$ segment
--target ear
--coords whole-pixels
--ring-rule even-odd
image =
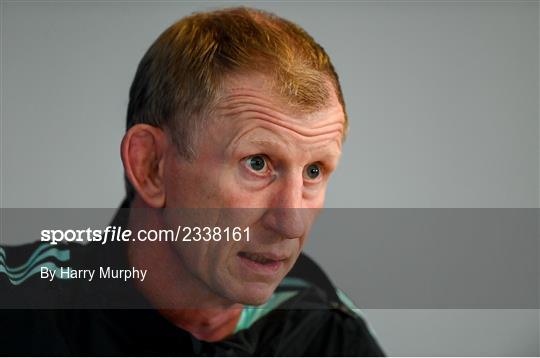
[[[167,136],[162,129],[145,124],[137,124],[130,128],[126,133],[123,138],[121,146],[121,155],[124,168],[126,175],[138,194],[148,206],[156,208],[161,208],[165,206],[165,192],[163,176],[163,171],[165,159],[165,155],[168,144]]]

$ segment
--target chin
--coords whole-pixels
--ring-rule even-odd
[[[243,290],[238,295],[237,302],[246,305],[254,306],[258,306],[263,304],[267,302],[271,297],[274,292],[276,285],[272,285],[260,283],[256,284],[250,284]]]

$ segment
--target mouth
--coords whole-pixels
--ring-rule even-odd
[[[244,266],[257,273],[264,274],[272,274],[277,272],[284,264],[287,258],[286,256],[282,255],[278,255],[270,253],[265,253],[243,252],[244,251],[237,253],[240,259]]]

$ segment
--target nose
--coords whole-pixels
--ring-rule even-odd
[[[293,239],[302,237],[306,234],[307,222],[303,207],[303,180],[300,175],[300,180],[291,178],[280,183],[278,189],[272,193],[273,197],[270,201],[270,204],[262,219],[262,221],[265,227],[277,233],[284,238]]]

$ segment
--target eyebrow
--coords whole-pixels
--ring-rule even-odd
[[[250,144],[261,145],[268,146],[281,147],[283,144],[276,141],[264,139],[250,139],[246,141],[246,142]]]

